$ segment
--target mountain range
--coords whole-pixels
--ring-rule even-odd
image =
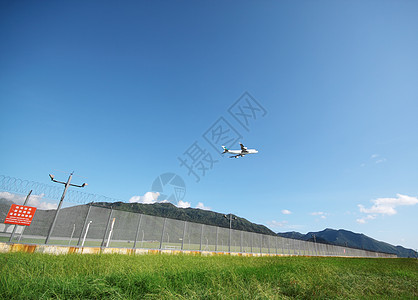
[[[223,227],[229,228],[229,215],[206,210],[190,208],[180,208],[170,203],[158,203],[150,204],[134,203],[116,202],[112,203],[103,202],[94,204],[97,205],[120,210],[145,214],[154,216],[165,217],[179,220],[197,223],[201,223],[208,225]],[[264,234],[269,235],[275,235],[275,232],[263,225],[253,223],[244,218],[233,215],[232,228],[238,230]]]
[[[378,252],[391,253],[395,254],[399,257],[417,257],[417,252],[411,249],[407,249],[401,246],[396,246],[380,241],[378,241],[363,234],[356,233],[346,230],[341,229],[337,230],[327,228],[325,230],[317,232],[309,232],[306,234],[302,234],[298,232],[292,232],[278,233],[276,234],[282,237],[308,241],[313,241],[319,243],[323,243],[353,248],[369,250]]]

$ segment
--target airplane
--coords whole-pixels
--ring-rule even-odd
[[[235,154],[235,155],[229,157],[231,158],[235,158],[242,157],[247,154],[254,154],[258,153],[258,151],[254,149],[247,149],[243,144],[239,143],[241,147],[241,150],[230,150],[228,149],[224,146],[222,146],[223,150],[222,154],[228,153]]]

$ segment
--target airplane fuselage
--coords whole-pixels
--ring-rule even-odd
[[[228,150],[228,153],[233,154],[239,155],[240,154],[246,155],[247,154],[253,154],[258,153],[258,151],[254,149],[248,149],[243,151],[241,150]]]
[[[241,149],[242,150],[230,150],[223,146],[222,147],[224,151],[223,154],[226,153],[232,154],[234,155],[229,157],[234,158],[242,157],[248,154],[255,154],[259,152],[255,149],[248,149],[245,147],[240,143]]]

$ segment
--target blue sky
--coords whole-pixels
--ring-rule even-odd
[[[74,182],[89,182],[85,192],[104,195],[126,201],[145,201],[150,194],[153,180],[165,172],[177,173],[186,182],[186,195],[182,203],[195,208],[198,204],[219,212],[232,213],[282,232],[295,230],[303,233],[331,228],[352,230],[397,245],[418,249],[418,237],[414,229],[418,227],[418,117],[418,3],[414,1],[246,1],[126,1],[119,3],[108,1],[74,1],[60,2],[2,1],[0,9],[0,93],[1,127],[0,174],[49,184],[48,173],[53,173],[63,181],[74,169]],[[258,154],[239,159],[230,159],[219,155],[202,136],[222,117],[235,129],[244,145],[259,150]],[[179,161],[194,142],[217,162],[196,180]],[[248,131],[227,111],[246,91],[250,94],[267,113],[249,119]]]

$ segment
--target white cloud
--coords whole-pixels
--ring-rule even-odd
[[[376,218],[376,215],[366,215],[368,216],[358,219],[356,219],[357,222],[361,224],[365,224],[367,220],[372,220]]]
[[[283,214],[288,215],[292,214],[292,212],[286,209],[285,209],[281,211],[282,213]]]
[[[129,202],[132,203],[155,204],[153,203],[171,203],[170,201],[166,199],[159,201],[158,199],[160,195],[160,193],[156,192],[148,192],[143,196],[134,196],[129,199]],[[184,201],[180,200],[176,205],[177,207],[182,208],[187,208],[191,207],[191,203],[189,202]],[[200,203],[197,205],[202,204],[203,206],[203,203]]]
[[[284,227],[289,223],[286,221],[279,221],[273,220],[268,222],[267,221],[267,225],[272,228],[280,228]]]
[[[206,207],[202,202],[199,202],[196,207],[196,208],[204,210],[211,210],[211,209],[210,207]]]
[[[374,205],[370,208],[368,209],[364,207],[365,206],[359,204],[358,206],[361,213],[373,213],[385,215],[393,215],[397,213],[393,206],[388,206]]]
[[[311,212],[313,213],[309,213],[314,216],[320,215],[324,215],[324,212]]]
[[[192,205],[191,204],[190,202],[186,202],[181,200],[177,203],[177,207],[182,208],[188,208]]]
[[[58,205],[56,204],[58,203],[53,203],[45,201],[41,201],[44,196],[44,194],[39,195],[31,194],[31,195],[27,204],[27,206],[32,206],[42,210],[47,210],[56,209]],[[0,192],[0,198],[5,198],[3,199],[9,200],[17,204],[23,204],[26,198],[26,196],[14,194],[7,192]]]
[[[143,196],[134,196],[129,199],[129,202],[132,203],[136,203],[151,204],[156,203],[160,193],[156,192],[148,192]]]
[[[13,202],[17,204],[23,204],[25,197],[21,195],[14,194],[7,192],[0,192],[0,198],[4,198],[5,199]]]
[[[379,164],[387,161],[387,159],[383,157],[382,157],[378,154],[372,154],[371,156],[371,160],[372,160],[377,164]]]
[[[265,222],[267,226],[274,231],[280,229],[301,230],[300,229],[304,227],[303,225],[294,225],[288,224],[288,221],[280,221],[272,220],[272,221]]]
[[[324,216],[327,214],[323,212],[313,212],[309,214],[312,214],[310,215],[317,216]]]
[[[44,196],[42,195],[38,196],[33,198],[34,199],[29,200],[28,205],[36,207],[42,210],[48,210],[57,209],[58,205],[56,203],[52,203],[44,201],[40,201],[40,199]]]
[[[394,209],[398,206],[407,206],[414,205],[418,203],[418,198],[400,194],[397,194],[397,198],[378,198],[371,201],[375,204],[370,208],[366,208],[360,204],[358,205],[360,212],[368,214],[372,214],[393,215],[398,212]]]
[[[313,212],[309,214],[313,216],[318,216],[322,219],[326,219],[326,217],[328,214],[324,212],[318,211],[320,212]]]

